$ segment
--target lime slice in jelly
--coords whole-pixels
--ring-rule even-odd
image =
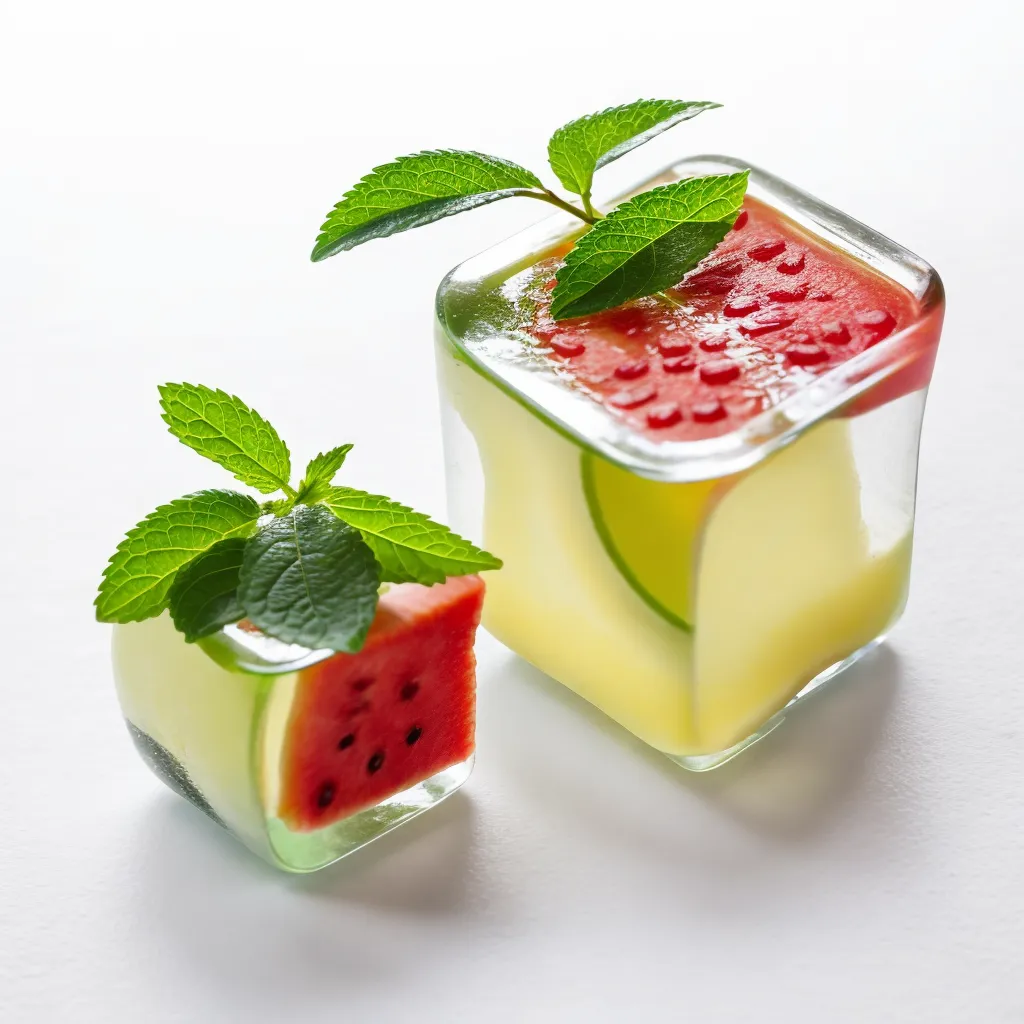
[[[594,524],[608,554],[628,583],[653,610],[678,627],[689,630],[693,624],[694,576],[699,530],[709,507],[716,480],[684,484],[659,482],[638,476],[590,452],[583,452],[581,465],[583,486]]]

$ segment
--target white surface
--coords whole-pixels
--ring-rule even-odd
[[[1024,787],[1022,382],[1023,378],[1020,19],[1015,2],[665,5],[655,28],[623,34],[597,6],[570,15],[476,3],[372,5],[374,14],[345,13],[350,4],[65,3],[0,4],[0,227],[4,521],[1,609],[6,632],[0,808],[0,1019],[6,1022],[441,1021],[962,1022],[1024,1022]],[[942,271],[950,306],[925,430],[915,571],[910,609],[889,647],[754,751],[713,775],[692,779],[603,722],[490,641],[482,643],[479,767],[461,796],[338,867],[301,880],[274,875],[158,784],[134,754],[118,715],[108,671],[108,630],[90,620],[94,584],[120,533],[162,500],[226,478],[168,437],[156,414],[156,382],[197,379],[233,390],[273,417],[300,457],[341,441],[356,441],[349,479],[443,515],[441,465],[429,335],[433,287],[452,263],[545,212],[510,202],[311,266],[306,258],[322,214],[366,168],[399,153],[442,144],[491,150],[540,169],[548,131],[574,115],[644,94],[717,99],[728,104],[622,160],[624,180],[690,151],[733,151],[780,173],[916,249]],[[637,49],[611,59],[624,39]]]

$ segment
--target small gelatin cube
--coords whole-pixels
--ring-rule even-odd
[[[739,364],[729,359],[721,359],[707,362],[700,367],[700,377],[706,383],[713,385],[720,385],[730,383],[740,376],[740,368]]]
[[[799,253],[799,254],[780,261],[777,265],[776,269],[781,273],[789,275],[793,275],[797,274],[803,270],[805,266],[805,253]]]
[[[696,366],[696,359],[691,355],[681,355],[668,358],[663,361],[662,368],[666,373],[682,373],[694,370]]]
[[[648,363],[646,359],[640,359],[631,361],[621,364],[615,368],[614,373],[615,377],[622,380],[632,380],[637,379],[647,374],[649,367]]]
[[[650,408],[647,413],[647,420],[648,426],[654,429],[660,429],[670,427],[682,421],[682,413],[677,403],[668,402],[660,404]]]
[[[609,398],[609,403],[617,408],[626,409],[637,408],[654,399],[657,393],[655,387],[646,386],[628,390],[624,390],[616,393]]]
[[[758,299],[753,296],[737,296],[724,305],[723,310],[724,316],[732,318],[744,317],[761,309],[761,305]]]
[[[766,262],[770,260],[784,252],[786,248],[786,242],[781,239],[775,239],[750,248],[747,253],[750,258],[758,262]]]
[[[791,326],[795,321],[796,317],[781,313],[771,314],[753,318],[738,325],[739,331],[747,337],[758,337]]]
[[[845,324],[840,322],[830,322],[822,325],[821,330],[821,340],[828,344],[835,345],[844,345],[850,342],[851,336],[849,330]]]
[[[693,417],[696,422],[709,423],[722,419],[726,416],[726,410],[722,403],[716,399],[701,402],[694,405],[691,410]]]
[[[728,343],[728,338],[724,336],[713,337],[705,338],[700,341],[700,346],[704,351],[711,352],[719,352],[725,349]]]
[[[792,302],[801,301],[807,297],[808,291],[808,286],[803,284],[791,289],[781,289],[769,290],[768,295],[772,301],[781,302]]]
[[[889,312],[882,310],[873,310],[858,315],[855,320],[860,326],[865,328],[870,335],[872,343],[876,343],[891,334],[896,325],[895,317]]]
[[[691,342],[681,339],[674,339],[670,340],[665,340],[659,343],[659,352],[665,357],[683,356],[691,352],[693,347]]]
[[[559,355],[565,357],[570,357],[582,354],[585,350],[585,345],[579,340],[571,335],[563,334],[558,334],[551,338],[548,343],[551,348]]]
[[[828,355],[826,351],[818,345],[809,341],[798,341],[788,345],[783,352],[791,362],[799,366],[812,366],[827,361]]]

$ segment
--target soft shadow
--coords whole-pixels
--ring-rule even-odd
[[[799,702],[772,733],[719,768],[701,774],[687,771],[644,743],[574,693],[511,653],[493,669],[485,698],[487,741],[505,761],[505,767],[542,800],[558,799],[564,814],[585,820],[606,837],[611,803],[618,797],[630,821],[610,826],[633,834],[652,828],[633,807],[626,785],[657,786],[658,798],[668,813],[684,813],[693,796],[731,816],[746,829],[781,840],[797,841],[826,827],[856,791],[875,750],[902,676],[899,657],[884,645]],[[581,744],[591,748],[583,759],[578,753]]]
[[[443,919],[473,914],[466,900],[475,840],[473,805],[459,793],[337,864],[307,876],[288,875],[271,868],[192,807],[168,792],[155,799],[140,823],[134,884],[122,890],[131,932],[159,950],[159,959],[178,962],[184,979],[192,979],[231,1001],[241,991],[250,1002],[254,993],[296,1020],[304,1001],[320,1006],[325,998],[339,998],[346,989],[364,989],[393,980],[396,970],[412,974],[431,970],[433,955],[445,956],[443,946],[426,943],[415,965],[396,965],[392,950],[408,932],[429,931]]]

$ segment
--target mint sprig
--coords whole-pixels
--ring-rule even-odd
[[[279,490],[289,492],[290,460],[288,449],[269,422],[234,396],[205,387],[183,383],[166,384],[159,388],[164,419],[173,435],[194,450],[231,471],[237,480],[267,494]]]
[[[268,635],[289,643],[351,652],[361,648],[375,613],[380,580],[434,584],[449,577],[500,567],[500,561],[427,517],[385,497],[332,485],[352,445],[340,445],[312,458],[297,489],[289,483],[289,450],[270,423],[236,397],[201,385],[166,384],[159,388],[165,421],[184,444],[219,463],[264,495],[279,491],[283,495],[260,503],[248,495],[228,490],[204,490],[162,505],[128,532],[105,569],[95,604],[99,621],[125,623],[151,618],[169,608],[175,626],[191,643],[245,617]]]
[[[168,605],[175,627],[191,642],[213,633],[225,625],[239,621],[245,614],[237,593],[240,572],[247,543],[246,539],[238,537],[221,541],[188,563],[178,571],[168,593]]]
[[[246,545],[238,586],[238,600],[252,621],[269,634],[284,642],[300,644],[312,649],[329,648],[350,653],[361,649],[377,606],[380,572],[374,556],[357,531],[337,519],[325,507],[299,505],[285,517],[269,521]]]
[[[517,194],[522,190],[543,187],[535,175],[515,163],[481,153],[452,150],[437,150],[404,156],[374,169],[350,190],[328,215],[313,250],[312,259],[318,261],[367,241],[413,228]]]
[[[255,531],[260,508],[251,497],[230,490],[202,490],[160,506],[128,532],[106,567],[95,603],[97,618],[103,621],[124,623],[143,620],[158,614],[166,607],[168,592],[179,570],[218,542],[233,537],[247,537]]]
[[[721,105],[710,102],[689,102],[674,100],[639,100],[632,103],[606,109],[570,122],[555,131],[548,143],[549,163],[564,187],[583,198],[585,208],[589,210],[592,184],[594,172],[679,123]]]
[[[591,203],[593,173],[677,124],[720,105],[712,102],[653,99],[607,108],[570,122],[555,131],[548,144],[549,164],[563,186],[580,197],[582,208],[551,192],[533,172],[502,158],[470,151],[436,150],[400,157],[371,171],[346,194],[327,216],[311,256],[315,263],[361,243],[416,227],[505,198],[516,196],[545,201],[579,218],[595,230],[582,235],[575,244],[585,250],[565,287],[560,279],[552,296],[552,314],[556,319],[584,314],[567,310],[595,312],[669,288],[717,246],[726,233],[710,226],[728,221],[730,213],[713,220],[678,214],[678,208],[663,214],[667,204],[664,194],[645,208],[640,195],[615,208],[609,219],[622,212],[612,228],[602,229],[605,220]],[[608,242],[626,227],[631,247],[616,259]],[[690,179],[689,188],[714,188],[717,177]],[[649,228],[641,224],[646,208],[659,223]],[[598,241],[588,241],[599,228]]]
[[[333,514],[359,531],[380,564],[383,581],[437,583],[452,575],[459,575],[500,568],[500,561],[424,515],[386,497],[346,487],[332,487],[324,498],[324,504]]]
[[[555,276],[557,283],[552,293],[551,316],[558,320],[594,313],[672,287],[725,237],[739,213],[747,183],[748,171],[733,174],[693,178],[655,188],[623,203],[578,241]]]

